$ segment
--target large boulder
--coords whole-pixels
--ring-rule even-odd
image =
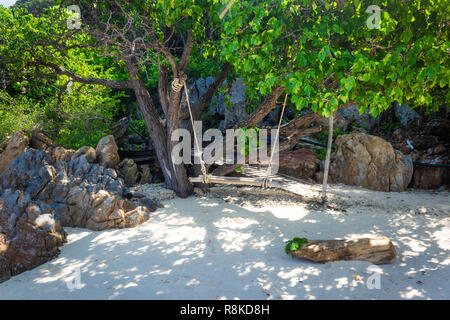
[[[2,153],[0,153],[0,174],[6,170],[9,166],[15,159],[23,154],[28,149],[29,145],[29,140],[23,131],[18,131],[11,136],[6,143],[6,146]]]
[[[102,165],[108,168],[113,168],[117,166],[120,162],[120,158],[118,154],[118,149],[113,135],[108,135],[100,140],[96,148],[97,161]]]
[[[360,186],[373,190],[386,191],[402,191],[406,189],[412,179],[413,171],[413,166],[412,161],[409,157],[394,149],[390,143],[379,137],[363,134],[365,133],[351,133],[353,134],[343,135],[338,137],[335,142],[336,150],[333,156],[335,160],[331,163],[330,170],[330,174],[334,182]]]

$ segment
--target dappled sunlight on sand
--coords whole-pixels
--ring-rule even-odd
[[[390,213],[371,208],[340,211],[310,209],[306,204],[266,207],[241,206],[205,197],[194,197],[187,199],[173,199],[156,212],[149,221],[135,228],[97,232],[67,227],[69,242],[64,246],[59,257],[33,270],[23,273],[0,285],[0,298],[74,299],[329,299],[449,298],[449,284],[450,218],[442,216],[401,214]],[[322,264],[292,258],[284,253],[284,241],[300,235],[310,239],[355,238],[384,235],[392,238],[399,257],[393,264],[379,266],[381,271],[381,289],[369,290],[365,283],[371,274],[367,271],[370,263],[362,261],[345,261]],[[81,287],[70,291],[66,284],[78,267],[81,275]]]

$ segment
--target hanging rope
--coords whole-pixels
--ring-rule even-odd
[[[275,142],[271,152],[271,154],[266,176],[264,180],[263,181],[262,186],[263,188],[267,188],[270,180],[269,177],[271,172],[272,166],[273,157],[274,155],[278,140],[279,140],[279,134],[282,121],[284,114],[285,109],[288,95],[286,93],[282,109],[276,134]]]
[[[187,76],[184,75],[180,78],[175,78],[172,83],[172,89],[176,92],[180,92],[183,87],[184,87],[185,94],[188,108],[192,127],[193,128],[194,140],[197,152],[195,154],[200,160],[201,169],[202,173],[202,183],[209,183],[210,177],[207,173],[207,169],[203,160],[203,156],[195,129],[194,124],[190,102],[188,93],[188,89],[186,83]]]

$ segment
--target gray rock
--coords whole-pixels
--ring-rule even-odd
[[[367,111],[361,115],[359,113],[359,106],[353,106],[351,107],[345,108],[338,111],[338,112],[345,120],[348,124],[342,129],[347,130],[349,124],[354,123],[363,128],[369,131],[377,125],[378,125],[380,121],[379,117],[373,118]]]
[[[414,122],[414,120],[420,120],[421,118],[419,114],[414,110],[409,109],[409,107],[405,105],[398,105],[398,103],[395,107],[395,115],[396,117],[399,121],[402,126],[405,127]]]
[[[83,155],[85,156],[87,161],[90,163],[95,163],[97,158],[95,149],[91,147],[87,146],[84,146],[80,148],[72,155],[71,160],[73,160]]]

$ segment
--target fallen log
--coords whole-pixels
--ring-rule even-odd
[[[375,237],[370,238],[335,240],[308,240],[307,243],[303,244],[299,250],[293,250],[289,252],[290,255],[316,262],[326,262],[342,260],[359,260],[368,261],[374,264],[381,264],[392,263],[396,258],[396,251],[390,239],[386,237]]]

